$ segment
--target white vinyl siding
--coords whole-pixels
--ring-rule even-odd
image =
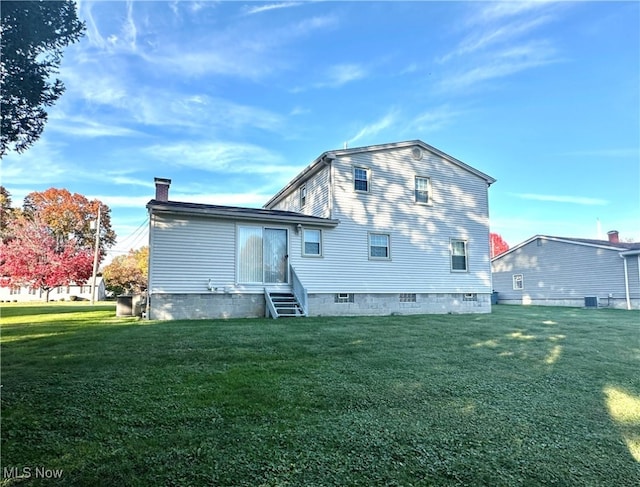
[[[542,238],[528,243],[494,259],[492,264],[494,288],[499,292],[501,300],[518,299],[525,297],[531,301],[542,300],[578,300],[583,303],[584,296],[597,296],[605,300],[611,293],[615,299],[624,299],[626,295],[624,273],[624,263],[620,255],[620,249],[610,249],[573,243],[565,241]],[[630,292],[632,300],[640,298],[640,283],[637,258],[627,258]],[[526,279],[523,291],[513,289],[513,274],[522,274]]]
[[[330,191],[329,187],[330,171],[330,167],[323,167],[312,175],[300,185],[292,190],[276,204],[269,207],[269,209],[298,212],[309,215],[325,218],[330,218],[330,210],[329,199]],[[304,204],[302,204],[302,188],[304,185]]]
[[[236,244],[236,227],[234,222],[226,220],[215,220],[209,218],[153,214],[150,232],[150,268],[149,289],[150,293],[185,293],[206,292],[209,279],[217,285],[224,286],[233,286],[235,282]]]
[[[410,148],[338,156],[333,162],[333,218],[339,220],[337,227],[322,230],[323,259],[303,259],[292,264],[309,293],[336,293],[341,292],[364,293],[376,292],[437,293],[490,293],[492,289],[490,263],[488,252],[489,244],[487,181],[425,150],[421,161],[413,160]],[[368,240],[370,233],[390,234],[391,259],[384,266],[369,257]],[[450,236],[466,239],[469,257],[468,272],[451,272]],[[370,192],[365,200],[360,193],[354,191],[353,166],[373,168],[376,184],[370,185]],[[415,176],[429,174],[432,190],[432,206],[414,204]]]
[[[426,150],[418,162],[411,155],[411,146],[376,151],[339,154],[333,162],[318,169],[306,178],[307,198],[303,214],[333,218],[339,221],[336,227],[321,229],[321,258],[303,257],[303,232],[295,232],[295,225],[289,226],[290,252],[290,263],[309,293],[490,293],[492,289],[489,256],[487,181],[464,168]],[[208,280],[215,287],[229,288],[234,292],[264,292],[264,286],[237,284],[237,222],[214,218],[178,215],[152,214],[150,293],[206,293]],[[450,239],[453,235],[467,241],[468,272],[451,273]],[[368,245],[369,233],[390,235],[389,250],[393,259],[384,263],[370,259]],[[414,204],[415,176],[430,175],[432,206]],[[371,169],[374,181],[365,197],[354,190],[353,170],[355,166]],[[297,184],[272,209],[301,211]]]

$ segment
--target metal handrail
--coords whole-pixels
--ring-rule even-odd
[[[265,296],[266,308],[265,317],[268,318],[270,313],[271,317],[275,319],[278,318],[278,314],[274,304],[269,293],[269,292],[265,286],[264,291]]]
[[[303,285],[296,272],[294,268],[290,264],[290,273],[292,280],[292,287],[293,293],[301,307],[304,316],[308,316],[307,300],[308,302],[308,294],[306,289]]]

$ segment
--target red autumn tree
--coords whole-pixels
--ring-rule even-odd
[[[92,274],[93,260],[93,255],[90,250],[80,245],[78,241],[72,238],[62,243],[54,236],[49,227],[38,219],[31,219],[20,217],[9,223],[12,238],[6,242],[0,243],[0,275],[2,279],[1,286],[26,286],[45,290],[47,303],[50,290],[58,286],[64,286],[74,284],[81,284],[87,281]]]
[[[60,244],[64,244],[68,239],[73,238],[84,248],[93,248],[95,240],[95,229],[90,226],[97,220],[98,208],[100,208],[100,256],[104,257],[107,248],[115,244],[116,235],[111,226],[109,207],[97,200],[89,201],[85,196],[75,193],[71,193],[65,189],[51,188],[42,192],[32,192],[25,197],[23,207],[24,213],[31,218],[37,218],[45,224]]]
[[[490,233],[491,258],[501,254],[509,250],[509,246],[505,240],[503,239],[501,235],[494,233]]]

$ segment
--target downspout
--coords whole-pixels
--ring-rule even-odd
[[[626,298],[627,310],[631,310],[630,295],[629,285],[627,260],[625,256],[624,255],[620,255],[620,256],[623,260],[624,271],[625,285],[625,294]]]
[[[328,168],[328,179],[329,177],[328,186],[328,200],[329,218],[332,219],[333,217],[333,161],[337,158],[333,152],[328,152],[323,158],[323,162]]]
[[[148,255],[147,270],[148,268],[147,282],[145,315],[147,320],[151,319],[150,318],[150,310],[151,292],[150,294],[151,286],[151,274],[152,248],[151,241],[152,243],[153,222],[153,210],[149,207],[149,217],[148,246],[149,250]]]

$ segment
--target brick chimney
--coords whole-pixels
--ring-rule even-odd
[[[619,232],[615,230],[614,230],[607,232],[608,237],[608,241],[611,243],[619,243]]]
[[[168,179],[155,177],[154,179],[156,190],[155,200],[164,202],[168,201],[169,192],[169,188],[171,183],[171,179]]]

